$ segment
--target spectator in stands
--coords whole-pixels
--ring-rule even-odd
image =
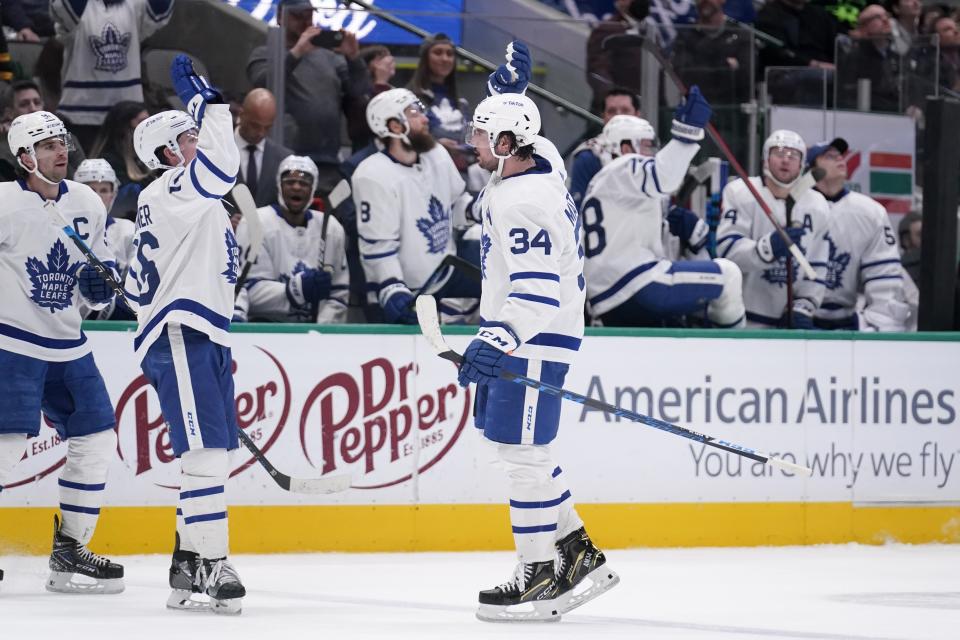
[[[16,32],[17,40],[25,42],[31,42],[35,43],[40,42],[40,38],[35,31],[33,21],[25,10],[22,0],[4,0],[0,5],[0,12],[2,12],[2,25],[10,28]]]
[[[611,19],[598,23],[591,32],[588,39],[586,68],[587,80],[593,91],[592,109],[598,113],[601,109],[603,98],[613,87],[622,87],[635,94],[641,94],[641,47],[619,47],[604,51],[603,43],[609,36],[623,34],[629,32],[643,35],[646,31],[645,19],[649,12],[649,4],[647,0],[615,0],[616,13]]]
[[[870,106],[872,111],[901,112],[901,101],[905,110],[907,97],[901,95],[901,80],[904,60],[894,48],[891,21],[888,12],[880,4],[870,4],[859,14],[856,28],[851,34],[854,38],[851,47],[838,62],[837,80],[840,85],[840,107],[856,109],[859,79],[870,79]]]
[[[759,56],[761,67],[776,66],[803,66],[821,69],[833,69],[834,49],[834,41],[837,34],[837,27],[833,17],[821,7],[809,4],[807,0],[771,0],[765,4],[758,14],[756,28],[784,42],[784,47],[768,45],[762,49]]]
[[[468,102],[458,94],[456,78],[456,49],[447,35],[441,33],[424,39],[420,47],[418,65],[407,88],[415,94],[425,106],[430,125],[430,132],[436,141],[447,149],[462,175],[473,159],[473,154],[468,152],[464,144],[467,119],[471,113]]]
[[[341,143],[340,113],[344,113],[349,119],[362,110],[362,104],[370,94],[370,79],[363,59],[358,56],[359,48],[356,35],[344,31],[342,42],[336,49],[328,49],[312,44],[311,39],[320,34],[322,30],[313,24],[313,6],[310,0],[280,0],[277,7],[277,20],[284,30],[287,53],[285,60],[286,85],[285,108],[296,128],[295,135],[284,135],[297,154],[309,156],[317,164],[319,173],[319,192],[327,194],[340,179],[338,168]],[[266,87],[269,67],[267,48],[263,46],[253,50],[247,65],[247,76],[255,87]],[[352,131],[356,126],[348,121],[348,126]]]
[[[940,71],[939,75],[941,87],[954,92],[960,92],[960,32],[953,17],[943,17],[935,22],[935,33],[939,36],[940,50]]]
[[[260,255],[252,266],[242,293],[235,303],[234,320],[264,320],[276,322],[301,322],[340,323],[346,320],[349,276],[345,251],[345,236],[343,228],[334,216],[324,223],[324,213],[311,209],[318,173],[315,163],[307,157],[290,155],[282,161],[270,178],[281,186],[276,200],[255,212],[263,229],[263,243]],[[237,228],[237,240],[242,248],[248,244],[248,221],[242,220]]]
[[[12,95],[11,102],[7,107],[11,121],[18,116],[43,110],[47,110],[37,84],[31,80],[21,80],[15,82],[11,85]],[[0,181],[11,181],[15,179],[16,175],[17,162],[10,150],[7,141],[7,132],[4,131],[0,140]],[[78,146],[74,136],[74,145],[78,147],[68,154],[68,168],[67,177],[71,180],[77,168],[85,158],[83,150]],[[68,120],[58,113],[68,129],[72,128]]]
[[[674,65],[687,85],[697,84],[713,104],[738,104],[749,100],[750,75],[753,69],[751,57],[752,53],[750,43],[743,30],[735,28],[727,28],[724,10],[725,0],[697,0],[697,22],[695,26],[678,30],[678,34],[672,48]]]
[[[244,99],[235,130],[235,141],[241,153],[240,181],[246,184],[258,207],[270,205],[277,201],[277,171],[282,160],[293,154],[292,150],[275,142],[267,137],[276,117],[276,99],[268,89],[259,88],[251,90]]]
[[[898,228],[898,233],[900,245],[901,261],[903,267],[911,277],[915,284],[919,284],[922,231],[922,215],[916,211],[911,211],[901,219]]]
[[[75,135],[84,149],[90,149],[111,107],[121,101],[143,102],[144,98],[141,77],[141,42],[167,23],[173,12],[174,0],[51,0],[50,10],[66,48],[63,71],[64,83],[59,109],[71,118]]]
[[[921,4],[921,0],[886,0],[886,8],[892,15],[894,19],[891,23],[891,27],[895,50],[902,56],[910,50],[915,38],[919,36]]]
[[[939,4],[933,4],[922,7],[919,21],[920,27],[920,33],[925,36],[929,36],[936,33],[935,28],[935,24],[940,18],[949,14],[949,10],[945,5]]]
[[[394,87],[390,83],[396,72],[396,65],[394,57],[386,46],[377,44],[361,48],[358,55],[365,62],[372,81],[371,97]]]
[[[602,169],[604,152],[601,136],[597,135],[582,142],[573,152],[573,161],[570,173],[570,193],[579,209],[591,179]],[[617,87],[610,90],[604,98],[602,118],[605,124],[616,115],[627,115],[641,117],[639,96],[631,91],[624,88]]]
[[[130,101],[121,101],[112,107],[108,112],[98,134],[91,147],[91,154],[108,161],[116,174],[119,187],[111,215],[117,218],[134,220],[137,208],[137,201],[140,190],[152,180],[149,170],[138,159],[133,146],[133,133],[137,125],[149,116],[145,106],[142,102]]]

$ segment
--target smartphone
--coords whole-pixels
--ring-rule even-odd
[[[310,41],[314,46],[329,49],[333,49],[339,47],[343,40],[343,31],[322,31],[310,39]]]

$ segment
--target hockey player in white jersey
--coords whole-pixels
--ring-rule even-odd
[[[61,120],[51,113],[42,111],[18,116],[9,127],[8,144],[20,167],[18,180],[0,184],[0,288],[4,295],[0,310],[0,450],[0,490],[25,451],[28,438],[39,435],[41,410],[67,444],[66,462],[59,478],[60,515],[54,515],[54,534],[47,590],[71,593],[118,593],[123,590],[123,567],[87,549],[97,523],[111,459],[117,447],[113,406],[81,326],[80,299],[95,307],[105,305],[115,294],[62,229],[69,224],[100,260],[112,267],[112,257],[105,240],[106,213],[99,197],[85,185],[65,179],[71,139]]]
[[[479,298],[479,287],[451,267],[435,274],[445,257],[456,252],[451,213],[455,206],[469,200],[462,177],[444,147],[437,144],[429,132],[429,124],[422,105],[415,94],[406,89],[393,89],[377,95],[368,104],[366,114],[368,124],[383,146],[383,150],[363,160],[353,174],[352,185],[357,213],[361,261],[371,293],[375,293],[387,321],[391,323],[416,324],[416,315],[412,308],[414,293],[430,293],[441,298]],[[451,316],[467,309],[449,309]]]
[[[100,197],[107,212],[106,225],[107,243],[116,259],[116,267],[123,278],[133,257],[133,236],[135,229],[134,223],[129,220],[114,217],[110,212],[119,186],[119,182],[111,165],[105,159],[84,159],[78,167],[74,175],[74,180],[87,185]],[[104,309],[88,310],[84,304],[84,318],[91,319],[135,320],[131,310],[115,297]]]
[[[586,262],[585,273],[590,312],[607,326],[659,326],[679,323],[687,315],[705,311],[713,326],[728,328],[741,326],[745,323],[742,293],[742,276],[738,267],[727,259],[709,260],[701,251],[706,243],[708,228],[691,212],[675,206],[665,220],[662,212],[667,199],[680,185],[696,152],[712,110],[695,85],[676,112],[672,141],[653,155],[654,130],[645,120],[629,115],[617,115],[605,125],[602,136],[608,162],[589,184],[582,208]],[[672,233],[689,255],[707,259],[672,260]]]
[[[346,320],[349,279],[346,257],[345,233],[340,223],[331,215],[309,209],[318,182],[319,170],[310,158],[303,156],[289,156],[280,163],[277,174],[278,202],[257,210],[264,233],[261,251],[251,269],[235,310],[245,310],[250,318],[279,322],[299,322],[340,323]],[[237,229],[238,241],[241,247],[246,246],[247,223],[241,222]],[[329,215],[324,239],[324,215]]]
[[[564,164],[553,144],[538,134],[542,120],[535,103],[524,95],[507,93],[486,98],[474,111],[471,143],[475,146],[481,166],[494,174],[478,198],[482,219],[481,260],[482,277],[481,324],[476,337],[466,349],[459,376],[461,386],[476,382],[475,424],[493,450],[508,479],[511,523],[520,563],[509,581],[479,593],[478,618],[485,621],[518,620],[551,621],[614,586],[620,579],[608,567],[604,554],[593,545],[575,508],[560,467],[554,462],[550,445],[558,433],[562,400],[498,378],[503,369],[561,386],[583,337],[584,283],[579,214],[565,187]],[[522,92],[527,82],[518,82],[517,90]]]
[[[815,327],[822,329],[845,329],[865,331],[906,331],[911,309],[905,301],[902,267],[894,233],[885,208],[868,196],[848,190],[845,185],[848,176],[845,155],[849,147],[843,138],[813,145],[807,152],[807,161],[811,167],[819,167],[827,172],[815,187],[830,202],[830,228],[825,237],[828,248],[824,298],[814,316]],[[858,292],[863,294],[865,303],[862,309],[858,309]]]
[[[190,597],[192,588],[207,593],[214,613],[239,613],[245,590],[228,558],[227,510],[224,489],[229,467],[229,451],[238,447],[229,329],[239,265],[239,248],[222,198],[233,187],[239,168],[239,152],[233,138],[231,114],[220,93],[194,72],[191,60],[182,54],[174,59],[171,71],[173,85],[190,113],[168,110],[142,121],[134,131],[134,147],[139,158],[150,170],[165,171],[139,195],[135,243],[137,247],[136,259],[128,272],[126,288],[139,306],[134,348],[146,378],[156,390],[169,432],[172,447],[181,464],[176,546],[170,573],[171,595],[167,605],[174,608],[194,608],[199,605]]]
[[[788,197],[791,188],[800,178],[807,146],[797,133],[787,130],[776,130],[765,141],[762,152],[764,176],[749,178],[792,241],[798,245],[817,274],[817,279],[810,280],[793,260],[792,305],[788,305],[789,291],[787,268],[789,248],[764,213],[742,180],[733,181],[724,188],[722,196],[723,211],[718,230],[718,255],[736,262],[743,273],[743,291],[748,326],[762,328],[779,327],[813,329],[813,316],[823,299],[826,268],[827,246],[824,236],[828,230],[829,214],[826,199],[814,189],[809,189],[799,196],[788,215]]]

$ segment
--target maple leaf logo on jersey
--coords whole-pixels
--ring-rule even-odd
[[[123,33],[109,21],[103,28],[101,37],[89,36],[89,44],[97,59],[95,70],[116,73],[127,68],[127,52],[132,36],[131,32]]]
[[[482,279],[486,279],[486,262],[487,256],[492,246],[492,242],[489,236],[485,232],[481,232],[481,269]]]
[[[766,269],[761,273],[761,277],[769,283],[778,285],[781,288],[786,286],[787,282],[787,277],[786,258],[782,257],[777,259],[770,268]],[[795,283],[798,279],[799,271],[798,265],[794,259],[793,264],[793,277]]]
[[[446,249],[450,239],[451,230],[449,212],[445,210],[442,204],[435,196],[431,196],[429,204],[429,217],[421,218],[416,221],[417,227],[426,239],[429,253],[443,253]]]
[[[25,264],[32,286],[31,297],[38,306],[50,309],[51,313],[65,309],[72,305],[73,291],[77,281],[77,273],[84,262],[70,263],[68,251],[62,241],[58,239],[50,250],[46,257],[46,264],[34,257],[29,257]]]
[[[828,233],[824,235],[829,247],[829,252],[827,264],[827,271],[825,279],[826,287],[830,290],[834,290],[840,288],[843,282],[843,275],[850,263],[851,257],[848,252],[838,252],[837,246]]]
[[[232,229],[225,230],[225,241],[227,257],[226,268],[220,275],[224,275],[230,284],[236,284],[239,270],[240,255],[241,251]]]

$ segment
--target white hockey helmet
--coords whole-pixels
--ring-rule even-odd
[[[93,182],[108,182],[114,184],[114,191],[120,186],[114,170],[107,160],[99,158],[94,159],[86,159],[82,161],[76,170],[74,176],[74,181],[86,184]]]
[[[8,144],[11,152],[22,169],[28,171],[20,160],[19,153],[22,148],[28,153],[33,161],[34,169],[29,171],[47,183],[58,184],[48,179],[39,172],[37,162],[35,148],[36,143],[51,138],[61,138],[69,152],[74,149],[72,138],[62,121],[55,115],[47,111],[38,111],[18,116],[12,121],[8,134]]]
[[[515,138],[517,147],[522,147],[533,143],[534,137],[539,133],[541,126],[541,117],[536,104],[524,94],[498,94],[486,98],[475,109],[472,121],[473,128],[486,131],[491,150],[497,158],[505,159],[510,156],[497,156],[495,149],[497,139],[503,132],[511,132]]]
[[[777,148],[784,148],[796,150],[800,153],[800,164],[801,170],[804,165],[804,161],[806,156],[806,144],[799,134],[790,130],[780,129],[771,133],[764,143],[762,151],[762,159],[764,175],[778,185],[785,188],[790,188],[799,178],[800,172],[794,180],[788,183],[783,183],[776,179],[769,170],[768,160],[771,150]]]
[[[419,99],[413,92],[403,88],[395,88],[376,95],[368,104],[366,111],[366,117],[369,127],[378,138],[392,137],[400,139],[409,145],[408,135],[410,128],[404,110],[411,105],[419,105],[422,110],[424,108]],[[390,131],[388,124],[390,119],[396,119],[403,125],[404,129],[402,133],[395,133]]]
[[[169,110],[151,116],[139,123],[134,132],[134,149],[141,162],[151,170],[157,170],[165,167],[157,157],[155,152],[158,147],[167,147],[181,160],[177,166],[181,166],[184,161],[177,139],[182,133],[198,128],[192,117],[185,112],[173,110]]]
[[[636,152],[640,153],[640,142],[644,140],[656,141],[656,132],[647,120],[631,115],[615,115],[604,126],[600,137],[601,147],[604,153],[603,161],[617,157],[621,155],[621,144],[625,141],[630,143]]]
[[[283,176],[290,172],[299,172],[308,174],[311,178],[311,198],[316,191],[319,177],[319,171],[317,166],[311,158],[304,156],[291,155],[282,160],[278,168],[277,175],[278,202],[285,210],[287,206],[283,198],[282,186],[281,185]]]

